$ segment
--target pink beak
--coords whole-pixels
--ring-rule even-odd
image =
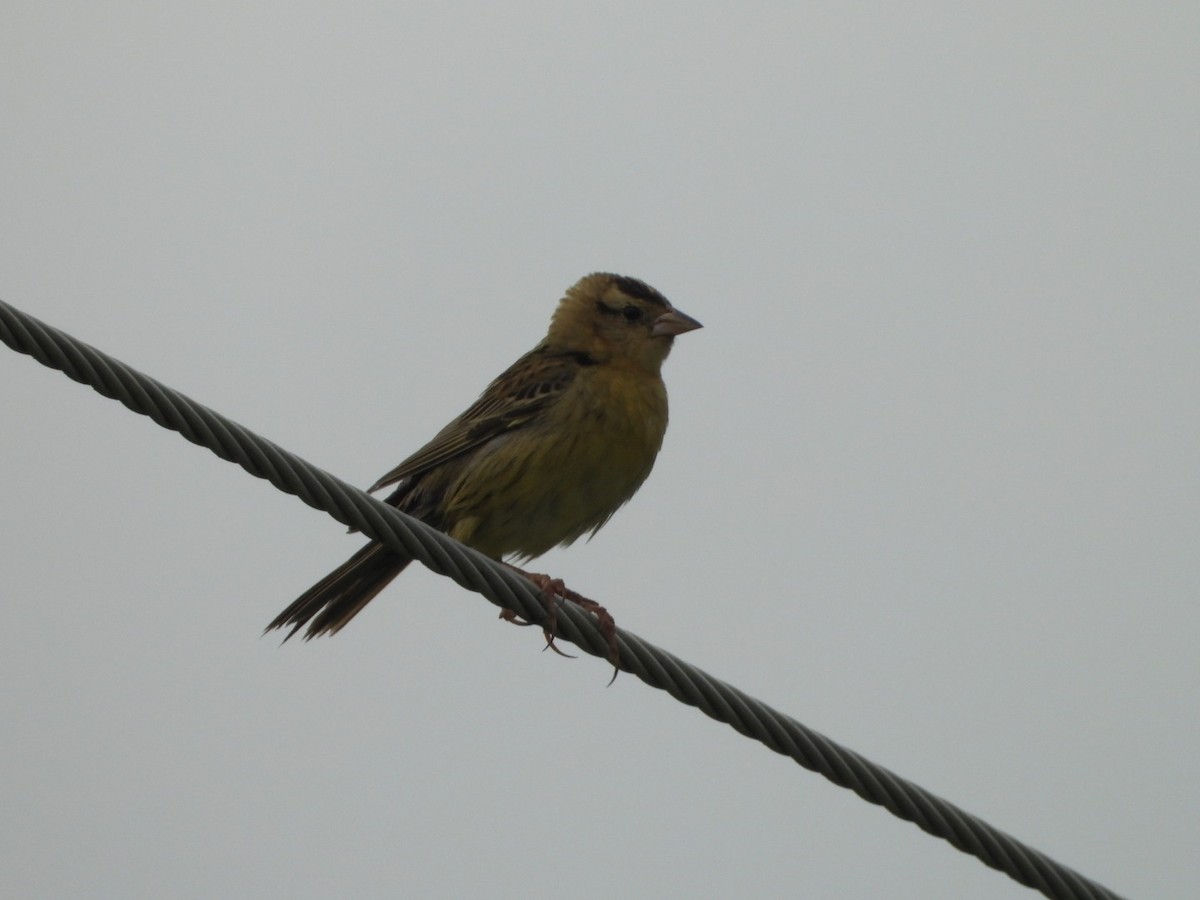
[[[701,328],[701,323],[689,316],[673,308],[656,318],[651,332],[652,336],[673,336]]]

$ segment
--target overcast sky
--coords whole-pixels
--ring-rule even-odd
[[[620,623],[1118,891],[1147,899],[1195,897],[1200,816],[1200,7],[1186,3],[628,4],[30,3],[9,2],[0,36],[0,297],[135,366],[354,483],[366,485],[418,447],[540,336],[562,291],[582,274],[603,269],[644,278],[706,327],[680,338],[666,367],[673,421],[651,480],[593,541],[546,555],[535,565],[606,604]],[[263,625],[360,544],[329,518],[24,356],[0,351],[0,537],[7,639],[0,660],[0,894],[15,897],[762,897],[1017,898],[1031,893],[977,861],[627,676],[609,688],[603,662],[543,654],[536,630],[508,627],[482,599],[414,566],[336,638],[281,646]]]

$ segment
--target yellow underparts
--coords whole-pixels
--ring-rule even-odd
[[[558,402],[527,427],[489,443],[449,490],[447,507],[450,535],[490,556],[530,558],[599,528],[640,486],[650,472],[665,432],[667,417],[666,391],[659,377],[633,367],[611,363],[584,368]]]

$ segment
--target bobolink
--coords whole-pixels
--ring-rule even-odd
[[[378,480],[369,491],[396,485],[386,502],[495,559],[527,560],[599,530],[619,507],[629,500],[650,473],[664,436],[668,417],[667,394],[659,371],[677,335],[702,327],[698,321],[674,309],[663,295],[638,279],[599,272],[585,277],[569,289],[554,313],[546,337],[489,385],[477,401],[420,449]],[[373,541],[299,597],[268,626],[267,630],[292,626],[288,637],[307,624],[306,638],[337,632],[412,561]]]

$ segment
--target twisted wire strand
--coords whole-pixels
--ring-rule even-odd
[[[517,573],[363,492],[172,389],[0,300],[0,341],[166,427],[346,524],[406,555],[531,622],[542,624],[548,616],[539,591]],[[618,628],[619,668],[732,728],[924,830],[1047,897],[1065,900],[1119,898],[1115,893],[936,796],[630,632]],[[592,655],[608,659],[609,646],[593,615],[566,601],[557,612],[557,634]]]

